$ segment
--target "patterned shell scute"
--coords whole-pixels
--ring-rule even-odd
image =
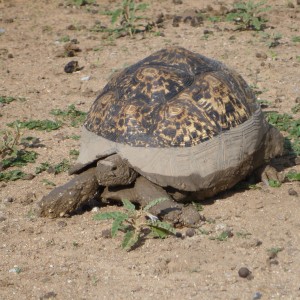
[[[105,87],[92,106],[88,114],[85,126],[88,130],[111,141],[137,147],[188,147],[196,145],[205,141],[245,122],[252,115],[255,98],[244,80],[235,72],[230,70],[220,63],[184,49],[175,47],[159,51],[139,62],[127,68],[112,79]]]

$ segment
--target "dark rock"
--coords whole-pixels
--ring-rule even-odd
[[[296,192],[293,188],[289,188],[288,193],[289,195],[298,197],[298,195],[297,190]]]
[[[69,62],[65,65],[64,70],[67,73],[73,73],[73,72],[81,70],[82,68],[79,67],[78,61],[71,61]]]
[[[195,233],[195,229],[191,228],[188,228],[186,231],[186,236],[190,237],[194,236],[196,232]]]
[[[238,272],[239,276],[243,278],[247,278],[251,273],[251,272],[248,268],[244,267],[241,267]]]
[[[111,232],[111,230],[109,229],[106,229],[102,230],[102,231],[101,235],[102,233],[102,237],[107,238],[111,238],[112,237]]]

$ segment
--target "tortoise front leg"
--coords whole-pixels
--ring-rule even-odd
[[[67,183],[54,189],[47,195],[42,198],[38,204],[37,213],[40,216],[45,217],[49,217],[53,218],[60,217],[67,215],[73,212],[95,195],[97,191],[98,187],[98,183],[95,174],[95,168],[92,168],[78,175]]]

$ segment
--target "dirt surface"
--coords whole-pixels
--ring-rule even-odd
[[[127,252],[120,248],[122,233],[116,239],[106,238],[101,231],[110,228],[110,222],[93,221],[94,209],[69,218],[55,219],[38,218],[33,213],[36,203],[53,188],[46,181],[61,185],[70,179],[66,171],[59,174],[43,172],[28,180],[0,182],[0,299],[9,299],[296,299],[300,298],[300,197],[300,182],[283,183],[279,188],[242,189],[230,191],[203,203],[205,222],[192,237],[185,236],[186,229],[182,227],[183,238],[148,239],[133,251]],[[162,28],[154,28],[152,32],[140,33],[133,37],[110,38],[107,33],[91,31],[97,25],[111,26],[109,16],[99,13],[108,9],[114,10],[121,1],[96,0],[97,5],[67,5],[75,1],[0,0],[0,95],[19,98],[8,104],[0,104],[0,130],[10,129],[5,124],[15,121],[57,119],[49,113],[53,109],[65,109],[73,103],[78,110],[87,111],[98,93],[113,73],[166,46],[178,45],[223,62],[240,73],[248,83],[263,92],[258,97],[271,103],[272,109],[282,113],[290,113],[300,95],[300,45],[291,38],[299,36],[300,20],[300,6],[294,1],[267,1],[271,8],[266,14],[268,21],[264,32],[236,31],[233,22],[212,22],[206,19],[202,22],[184,23],[178,18],[173,21],[175,15],[192,16],[195,9],[203,9],[212,16],[219,15],[233,4],[229,1],[188,1],[154,0],[142,14],[156,21],[160,12],[164,14]],[[80,127],[73,127],[67,122],[59,129],[51,132],[21,129],[22,136],[35,136],[44,145],[34,149],[39,155],[36,161],[21,168],[25,173],[34,174],[36,167],[45,162],[55,165],[65,158],[74,162],[69,153],[71,149],[79,149],[79,141],[68,137],[80,134]],[[78,40],[78,44],[72,45],[75,57],[66,57],[65,36]],[[78,70],[72,73],[64,73],[64,66],[72,60],[78,61]],[[278,33],[282,34],[278,46],[269,49],[271,37]],[[246,278],[240,277],[238,273],[243,266],[253,272]],[[281,171],[285,173],[292,168],[299,171],[299,165],[285,164]],[[226,240],[216,239],[223,231],[231,233]],[[103,211],[120,208],[102,207]]]

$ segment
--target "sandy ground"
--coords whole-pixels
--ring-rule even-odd
[[[59,185],[65,183],[69,178],[67,172],[57,174],[43,172],[28,180],[0,182],[0,299],[9,299],[296,299],[300,298],[300,198],[296,195],[290,195],[290,188],[300,195],[300,182],[284,183],[280,188],[241,189],[230,191],[203,203],[203,214],[207,220],[193,237],[158,239],[148,239],[133,251],[127,252],[120,248],[122,234],[114,239],[104,237],[102,231],[110,227],[110,222],[93,221],[94,212],[90,211],[70,218],[54,219],[38,218],[32,213],[36,203],[53,188],[45,183],[45,179]],[[250,85],[262,92],[259,98],[270,102],[272,109],[282,113],[290,113],[300,95],[300,44],[291,40],[295,36],[299,36],[300,20],[300,6],[294,1],[267,1],[271,8],[266,14],[268,25],[264,32],[244,31],[234,31],[235,25],[229,22],[212,22],[206,19],[197,27],[179,21],[177,28],[172,25],[174,15],[193,16],[195,9],[204,9],[211,16],[220,15],[223,6],[231,8],[232,2],[185,0],[179,5],[170,0],[151,1],[151,5],[141,14],[155,21],[159,12],[164,14],[163,27],[134,37],[109,38],[107,34],[90,30],[97,25],[111,26],[109,16],[99,13],[108,9],[114,10],[121,1],[96,0],[94,5],[67,5],[76,1],[20,0],[0,0],[0,96],[10,96],[18,99],[8,104],[0,104],[0,131],[9,129],[5,124],[18,120],[56,120],[49,112],[53,109],[66,109],[68,105],[74,104],[78,110],[87,111],[98,93],[113,73],[166,46],[179,45],[223,62],[240,73]],[[38,137],[42,146],[34,149],[39,155],[36,162],[20,168],[25,172],[34,174],[36,167],[46,161],[54,165],[60,162],[65,158],[74,162],[69,153],[71,149],[79,149],[79,141],[69,138],[73,135],[80,135],[80,127],[72,127],[67,121],[59,130],[49,132],[23,129],[21,135]],[[66,57],[64,48],[66,36],[79,42],[75,45],[82,51],[75,52],[75,57]],[[64,73],[64,67],[70,60],[77,60],[83,69],[70,74]],[[212,239],[226,229],[234,235],[224,241]],[[271,37],[281,33],[280,45],[269,49]],[[253,273],[247,278],[241,278],[238,274],[240,267],[246,267]],[[283,168],[283,174],[292,168],[299,171],[299,165],[288,164]],[[279,250],[277,255],[270,255],[271,248]],[[214,10],[206,9],[209,3]],[[103,210],[113,209],[106,206]]]

